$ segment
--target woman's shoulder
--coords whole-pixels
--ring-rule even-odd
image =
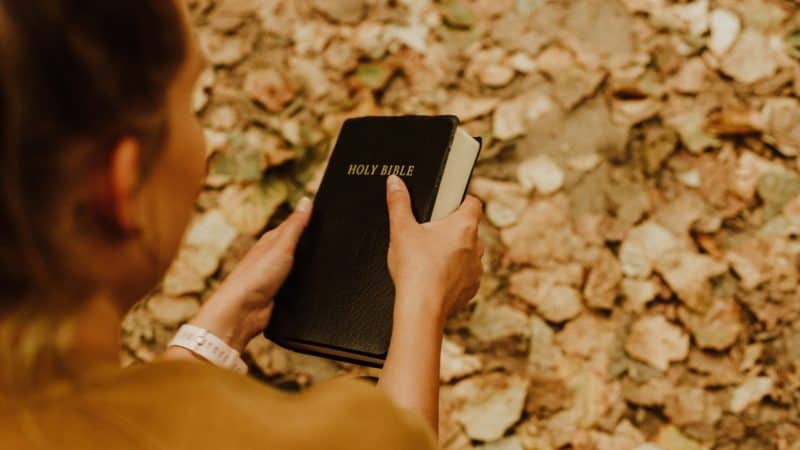
[[[314,448],[339,449],[377,448],[390,449],[420,449],[435,448],[434,436],[422,419],[396,407],[384,393],[368,382],[351,378],[340,378],[324,382],[298,393],[284,392],[247,376],[237,374],[200,362],[164,360],[126,369],[114,376],[99,378],[91,392],[93,402],[113,411],[123,405],[121,412],[134,422],[155,425],[163,421],[179,421],[183,426],[198,429],[200,434],[224,435],[251,444],[259,439],[278,448],[310,449]]]

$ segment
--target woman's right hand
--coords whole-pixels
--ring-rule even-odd
[[[412,212],[409,193],[405,184],[400,177],[393,175],[387,178],[387,197],[390,225],[390,243],[388,253],[388,267],[396,289],[395,316],[400,311],[413,311],[412,317],[430,317],[439,322],[440,327],[448,317],[467,303],[477,292],[483,272],[481,258],[484,250],[477,237],[478,224],[482,215],[482,203],[475,197],[469,194],[458,210],[444,218],[420,224],[416,220]]]

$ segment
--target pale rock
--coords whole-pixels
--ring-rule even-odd
[[[620,247],[619,258],[623,273],[627,276],[633,278],[644,278],[649,277],[657,260],[664,254],[678,246],[678,241],[670,231],[655,222],[648,221],[632,229]]]
[[[185,244],[199,248],[208,249],[220,258],[223,255],[238,234],[237,230],[227,221],[221,211],[217,210],[211,210],[206,213],[195,220],[187,233],[185,240]]]
[[[465,400],[462,406],[453,413],[454,418],[462,424],[469,438],[485,441],[494,441],[500,439],[513,424],[518,421],[521,415],[529,384],[529,380],[516,376],[496,372],[468,378],[455,385],[454,392]]]
[[[517,173],[517,178],[520,184],[526,191],[530,192],[534,190],[545,195],[555,192],[563,186],[565,176],[561,168],[553,160],[548,157],[543,155],[539,155],[521,162],[518,166]]]
[[[491,113],[493,112],[500,102],[499,98],[491,97],[473,97],[458,93],[453,96],[448,103],[443,106],[440,111],[444,114],[453,114],[459,117],[461,122],[466,122]]]
[[[647,303],[655,299],[659,289],[657,283],[652,280],[642,280],[630,278],[624,278],[621,283],[622,292],[625,297],[625,309],[631,312],[640,313],[645,310]]]
[[[678,250],[665,253],[658,258],[655,268],[662,275],[669,286],[686,305],[695,310],[701,311],[706,309],[711,297],[711,287],[709,278],[724,273],[729,268],[726,264],[704,254],[700,254],[689,251],[682,251]]]
[[[535,315],[530,317],[530,341],[528,357],[528,361],[536,370],[543,371],[548,371],[556,369],[562,362],[564,356],[559,346],[555,345],[554,338],[554,332],[550,326],[538,316]]]
[[[758,402],[772,391],[773,385],[773,380],[765,376],[760,376],[756,377],[751,377],[733,390],[730,400],[729,409],[733,413],[738,414],[744,411],[751,404]]]
[[[440,374],[440,382],[447,383],[455,379],[464,377],[472,374],[480,370],[482,366],[480,358],[474,355],[466,354],[464,348],[450,338],[445,337],[442,343]]]
[[[528,318],[526,314],[510,306],[491,302],[482,301],[478,302],[473,312],[468,326],[471,333],[479,339],[487,342],[512,336],[522,336],[527,337],[530,331]]]
[[[710,349],[719,351],[724,350],[734,344],[744,330],[741,320],[741,314],[738,304],[733,300],[720,300],[715,301],[705,313],[700,315],[687,310],[681,309],[680,314],[681,319],[687,326],[693,335],[696,343],[701,348]]]
[[[713,10],[709,17],[711,33],[708,43],[708,46],[712,53],[718,57],[722,56],[729,50],[736,40],[741,29],[741,22],[738,16],[733,12],[726,9],[719,8]]]
[[[483,67],[479,74],[479,79],[484,85],[495,88],[504,86],[510,83],[514,77],[515,73],[513,68],[503,64],[491,63]]]
[[[688,356],[690,340],[688,335],[678,326],[670,322],[661,315],[649,315],[637,319],[633,324],[625,343],[625,349],[630,356],[662,371],[668,369],[670,362],[682,361]]]
[[[727,54],[721,60],[721,70],[741,83],[750,84],[774,76],[778,69],[778,62],[776,57],[767,37],[759,32],[749,29],[745,29]]]
[[[199,310],[200,306],[198,300],[193,297],[172,297],[164,295],[157,295],[147,299],[146,303],[147,308],[156,320],[160,323],[171,327],[179,325],[192,318]]]
[[[527,74],[532,72],[536,70],[537,68],[536,62],[526,53],[521,51],[515,53],[509,58],[508,62],[512,68],[521,73]]]
[[[592,265],[583,292],[586,301],[589,306],[595,308],[609,309],[613,308],[619,284],[623,278],[623,274],[618,259],[611,252],[604,248],[597,259]]]
[[[800,151],[800,103],[796,98],[783,97],[768,99],[764,106],[762,113],[764,122],[766,126],[766,133],[765,140],[773,145],[785,156],[797,156]]]

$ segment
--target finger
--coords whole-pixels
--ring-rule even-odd
[[[417,223],[412,211],[409,193],[405,184],[401,178],[395,175],[390,175],[387,179],[387,204],[389,213],[390,233],[395,233],[412,224]]]
[[[288,246],[289,250],[293,252],[303,232],[308,224],[310,218],[313,205],[311,200],[307,197],[303,197],[298,203],[295,210],[277,229],[279,236],[279,241],[284,245]]]
[[[475,222],[479,221],[483,213],[483,205],[481,201],[476,197],[472,195],[467,195],[464,201],[461,205],[456,212],[457,213],[467,217],[475,221]]]

